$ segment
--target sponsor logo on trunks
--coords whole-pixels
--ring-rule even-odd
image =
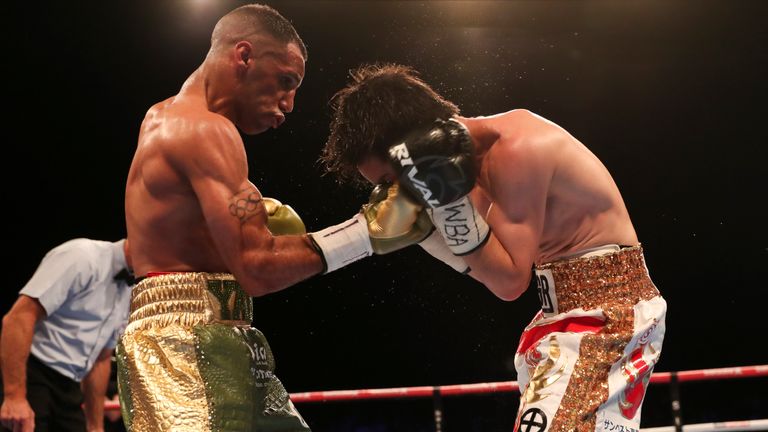
[[[267,361],[267,356],[265,347],[260,345],[254,342],[253,346],[252,355],[254,360],[258,362],[259,361]]]
[[[653,319],[653,322],[649,328],[641,335],[639,339],[639,344],[644,345],[648,343],[648,338],[652,335],[656,328],[659,322],[655,319]]]
[[[555,285],[551,270],[537,270],[534,276],[536,280],[538,297],[542,306],[542,311],[547,317],[557,313],[557,301],[555,293]]]
[[[544,411],[538,408],[529,408],[517,419],[515,427],[515,432],[541,432],[545,430],[548,424],[548,419]]]
[[[607,419],[599,423],[604,431],[619,432],[640,432],[637,428],[632,427],[614,423],[613,421]]]
[[[252,368],[251,372],[253,373],[254,377],[258,380],[266,381],[272,379],[274,373],[271,371],[259,369],[256,369]],[[261,383],[257,383],[258,386],[261,387]]]
[[[654,349],[649,339],[658,325],[655,319],[654,322],[641,336],[638,341],[638,345],[623,362],[621,371],[628,384],[624,391],[620,394],[619,407],[622,416],[628,419],[633,419],[637,413],[642,403],[651,375],[652,370],[658,358],[658,351]]]
[[[240,289],[238,283],[232,280],[207,280],[207,296],[214,306],[220,310],[220,320],[242,320],[251,321],[251,313],[248,312],[251,300],[246,295],[244,291]]]
[[[268,359],[267,350],[265,346],[258,343],[254,343],[250,346],[251,355],[254,361],[251,365],[251,372],[256,380],[256,387],[262,387],[268,382],[273,379],[274,372],[270,370]]]

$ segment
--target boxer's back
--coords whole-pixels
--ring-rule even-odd
[[[636,245],[638,240],[619,190],[605,166],[589,149],[560,127],[525,110],[515,110],[491,120],[503,139],[504,145],[513,147],[516,153],[529,153],[521,159],[532,158],[540,160],[539,169],[526,172],[536,178],[526,180],[529,185],[542,184],[543,188],[531,187],[525,189],[522,193],[536,194],[538,190],[546,190],[546,202],[536,263],[548,262],[592,247],[609,244]],[[508,169],[515,169],[512,163]]]
[[[142,124],[137,147],[127,180],[125,206],[127,231],[132,247],[134,270],[137,275],[143,275],[151,271],[196,271],[223,272],[227,270],[213,242],[201,210],[199,202],[188,180],[174,164],[174,158],[183,157],[194,158],[194,154],[184,154],[185,151],[194,151],[185,146],[184,138],[187,128],[194,127],[197,119],[196,107],[187,101],[176,100],[179,96],[161,102],[150,108]]]

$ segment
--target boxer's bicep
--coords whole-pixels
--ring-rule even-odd
[[[248,179],[247,161],[242,141],[236,131],[226,127],[203,127],[197,136],[192,136],[185,147],[186,157],[182,159],[184,172],[196,196],[208,230],[219,252],[232,272],[236,274],[241,272],[244,266],[243,257],[246,248],[267,240],[270,236],[266,227],[266,215],[260,192]]]
[[[322,268],[322,262],[317,252],[306,235],[293,235],[273,236],[267,226],[267,214],[261,194],[255,186],[246,181],[240,190],[233,192],[225,185],[212,183],[207,187],[219,190],[214,200],[208,200],[209,209],[204,211],[209,229],[228,268],[236,277],[246,292],[253,296],[259,296],[285,288],[319,272]]]
[[[216,132],[206,138],[204,146],[189,144],[196,148],[194,162],[188,165],[185,172],[196,195],[210,235],[227,267],[250,295],[261,295],[284,288],[319,272],[322,266],[319,256],[306,236],[273,236],[267,227],[267,216],[260,192],[248,179],[247,162],[242,142],[235,129],[234,134]]]
[[[494,154],[488,170],[488,187],[492,203],[485,216],[493,234],[478,256],[470,264],[472,271],[482,278],[485,270],[487,280],[495,281],[496,287],[488,287],[503,299],[514,299],[528,287],[532,266],[538,252],[542,232],[548,184],[548,176],[542,174],[548,169],[547,163],[537,159],[535,155],[520,154],[526,150],[516,147],[497,150]]]
[[[238,245],[243,242],[245,229],[256,227],[266,227],[266,214],[263,204],[261,194],[255,186],[247,182],[235,188],[211,177],[198,179],[193,185],[207,226],[215,241],[219,238],[225,239],[224,244],[231,244],[234,240]]]
[[[537,248],[537,238],[535,224],[511,221],[504,212],[502,206],[494,202],[485,217],[491,229],[491,234],[486,244],[475,253],[464,257],[471,269],[470,275],[484,284],[499,297],[505,300],[513,300],[520,296],[527,288],[530,282],[531,270]]]
[[[494,190],[493,203],[487,216],[493,231],[504,249],[509,255],[517,267],[523,268],[528,273],[538,252],[541,236],[543,231],[547,189],[545,182],[534,178],[535,174],[527,175],[523,172],[512,173],[508,171],[498,173],[492,180],[495,184]],[[503,228],[496,230],[496,225]]]
[[[261,195],[257,188],[246,180],[237,189],[211,178],[199,181],[196,190],[207,226],[220,252],[230,267],[239,268],[243,267],[242,258],[243,254],[247,249],[257,247],[271,238],[266,225],[267,218]]]
[[[234,193],[230,190],[225,193],[229,196],[226,204],[229,216],[235,218],[241,226],[241,232],[243,227],[256,225],[259,226],[266,226],[266,210],[263,203],[263,197],[255,186],[246,180]]]

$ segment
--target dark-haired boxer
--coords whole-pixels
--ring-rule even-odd
[[[521,336],[515,361],[522,393],[516,428],[553,431],[638,430],[646,383],[661,351],[666,305],[648,275],[640,244],[622,198],[608,170],[590,150],[558,125],[521,108],[489,117],[461,118],[458,108],[419,79],[413,69],[398,65],[366,65],[353,72],[353,81],[334,96],[335,113],[323,157],[328,170],[345,179],[359,179],[358,174],[372,183],[396,183],[428,207],[435,227],[454,257],[438,256],[481,282],[503,300],[516,300],[527,288],[534,275],[542,308]],[[433,254],[436,233],[426,249]]]
[[[184,82],[178,94],[149,108],[141,127],[138,144],[127,180],[125,205],[128,236],[132,245],[135,273],[143,278],[132,293],[130,321],[118,347],[119,383],[122,413],[129,432],[227,431],[292,432],[309,430],[274,373],[274,359],[264,336],[252,327],[252,297],[278,291],[317,273],[332,271],[374,253],[387,253],[423,239],[433,227],[421,204],[397,193],[396,186],[373,197],[360,213],[344,223],[307,235],[297,214],[278,201],[265,199],[249,180],[246,154],[238,129],[247,134],[257,134],[281,124],[293,108],[295,94],[305,74],[306,48],[291,24],[274,9],[261,5],[247,5],[230,12],[217,23],[212,36],[211,47],[202,65]]]

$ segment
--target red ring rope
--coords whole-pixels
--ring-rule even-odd
[[[519,387],[516,381],[482,383],[450,385],[372,389],[321,391],[294,393],[290,394],[291,399],[294,403],[373,399],[408,398],[432,397],[437,389],[442,396],[451,396],[519,391]],[[679,382],[714,380],[768,376],[768,365],[747,366],[683,371],[677,372],[677,378]],[[652,375],[650,383],[669,383],[671,378],[671,372],[659,372]],[[105,402],[105,410],[119,410],[119,402]]]
[[[291,400],[295,402],[319,402],[344,400],[431,397],[435,390],[439,390],[441,395],[446,396],[490,393],[518,391],[519,387],[516,381],[496,382],[453,385],[392,388],[355,390],[323,391],[296,393],[291,394]],[[737,367],[682,371],[677,373],[678,382],[713,380],[768,376],[768,365]],[[671,372],[660,372],[652,375],[650,383],[670,383]]]

